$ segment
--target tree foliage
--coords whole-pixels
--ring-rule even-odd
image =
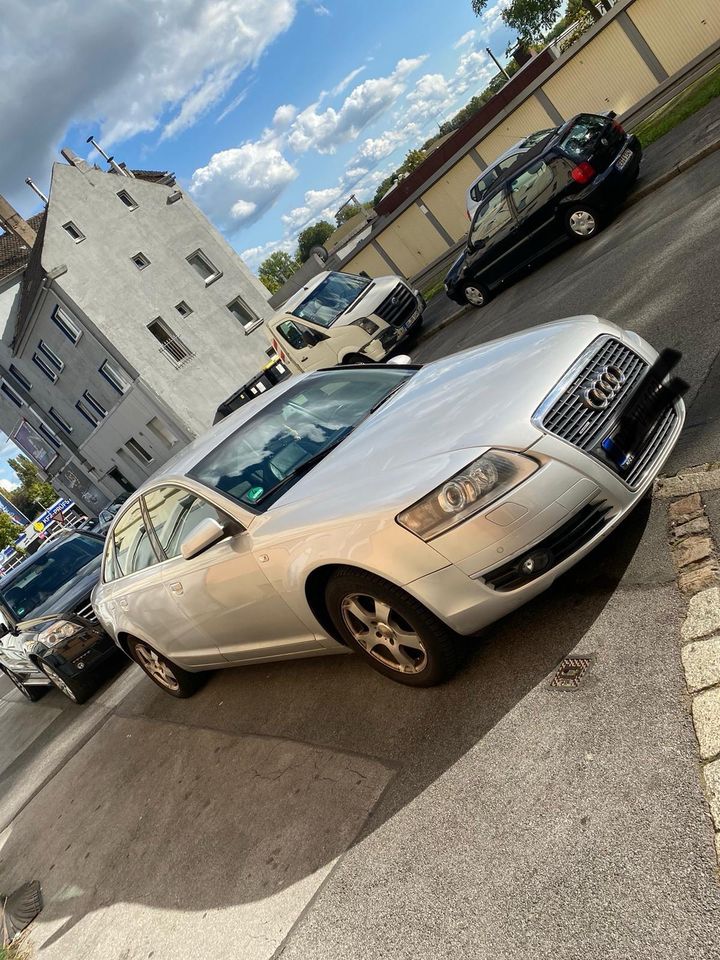
[[[354,203],[343,206],[336,215],[336,222],[338,227],[360,213],[367,211],[372,208],[372,203],[367,202],[362,204]]]
[[[518,39],[528,44],[535,43],[545,38],[548,31],[552,31],[553,38],[577,21],[582,20],[587,14],[594,20],[601,19],[601,13],[593,0],[512,0],[502,13],[503,21],[517,33]],[[471,0],[472,9],[477,16],[481,15],[489,0]],[[560,31],[553,27],[564,6],[565,12],[561,21],[564,25]]]
[[[376,191],[373,201],[373,205],[376,205],[393,184],[404,178],[421,164],[427,155],[424,149],[415,148],[408,151],[402,164],[386,178],[381,182]]]
[[[41,479],[37,466],[27,457],[21,454],[19,456],[8,460],[9,465],[17,475],[20,481],[20,486],[7,493],[8,498],[22,513],[31,518],[53,503],[58,499],[58,495],[50,483]]]
[[[16,524],[6,512],[0,510],[0,550],[4,549],[8,546],[12,545],[21,533],[23,529],[20,525]]]
[[[315,246],[323,245],[335,229],[332,224],[325,220],[320,220],[315,223],[305,228],[298,236],[298,242],[297,259],[301,265],[309,259],[311,249]]]
[[[298,261],[285,251],[276,251],[267,257],[260,265],[258,272],[259,279],[272,294],[282,287],[297,269],[299,265]]]

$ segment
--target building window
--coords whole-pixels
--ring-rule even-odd
[[[4,380],[0,380],[0,390],[16,407],[21,407],[25,404],[21,396]]]
[[[137,209],[138,205],[126,190],[122,190],[117,193],[118,197],[127,208],[131,210]]]
[[[103,419],[107,415],[107,411],[101,403],[87,390],[83,392],[83,397],[94,411]]]
[[[35,352],[32,357],[32,362],[36,364],[48,378],[54,383],[57,381],[57,374],[42,356]]]
[[[185,317],[189,315],[193,312],[191,307],[184,301],[180,301],[175,307],[176,311],[182,316]]]
[[[54,421],[68,434],[72,432],[73,428],[55,408],[51,407],[49,411],[49,414]]]
[[[188,262],[204,280],[206,286],[223,275],[199,249],[187,258]]]
[[[51,315],[52,320],[61,330],[66,337],[75,345],[82,335],[82,331],[72,318],[60,305],[56,305]]]
[[[40,422],[38,425],[39,432],[56,447],[60,447],[62,444],[60,437],[44,423]]]
[[[9,371],[15,380],[28,391],[32,389],[32,385],[28,378],[22,373],[17,368],[14,364],[10,364]]]
[[[118,393],[123,394],[129,389],[130,383],[124,372],[107,360],[105,360],[99,369],[99,373],[105,378]]]
[[[80,401],[77,401],[75,405],[76,408],[83,417],[94,427],[98,426],[99,421],[98,417],[84,404]]]
[[[85,239],[85,236],[72,221],[68,221],[67,223],[63,224],[63,228],[74,241],[76,243],[78,243]]]
[[[64,363],[60,358],[44,340],[40,340],[38,344],[38,349],[45,359],[49,361],[60,373],[64,369]]]
[[[177,367],[184,366],[195,354],[172,331],[159,316],[148,325],[148,331],[161,343],[160,352],[165,356]]]
[[[137,460],[144,464],[152,463],[153,457],[135,438],[131,438],[126,442],[126,446],[130,452],[134,455]]]
[[[227,308],[242,325],[246,334],[261,324],[262,322],[245,304],[240,297],[237,297],[227,305]]]
[[[174,446],[179,440],[172,430],[163,421],[154,416],[146,425],[149,430],[162,442],[169,447]]]
[[[149,259],[148,259],[143,253],[139,252],[131,258],[133,262],[139,270],[145,269],[150,263]]]

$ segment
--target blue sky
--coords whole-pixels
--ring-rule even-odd
[[[320,217],[329,218],[352,192],[362,199],[371,199],[379,182],[446,119],[483,88],[497,71],[484,50],[489,45],[500,56],[513,38],[499,17],[508,0],[489,0],[482,18],[474,17],[469,0],[419,0],[413,5],[377,0],[119,0],[91,5],[84,0],[35,0],[30,18],[26,0],[4,0],[0,34],[6,82],[0,88],[0,128],[14,134],[3,139],[0,189],[26,217],[40,209],[24,180],[29,175],[47,191],[51,166],[64,144],[102,164],[85,142],[94,133],[107,151],[133,168],[174,170],[180,182],[255,271],[264,256],[276,249],[294,250],[297,232]],[[0,451],[0,486],[13,478],[4,460],[16,452],[12,447]]]

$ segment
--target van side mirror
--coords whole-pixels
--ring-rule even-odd
[[[206,518],[181,542],[181,554],[184,559],[188,560],[196,556],[226,536],[226,532],[224,528],[216,519]]]

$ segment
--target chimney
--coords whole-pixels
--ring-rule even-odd
[[[0,221],[6,229],[15,235],[23,244],[32,249],[36,239],[36,231],[21,216],[1,194],[0,196]]]
[[[68,164],[72,165],[83,173],[88,173],[92,171],[93,167],[85,160],[77,155],[69,147],[63,147],[60,152],[61,154]]]
[[[43,202],[47,207],[48,201],[48,197],[44,194],[42,192],[30,177],[27,177],[25,182],[33,191]]]

